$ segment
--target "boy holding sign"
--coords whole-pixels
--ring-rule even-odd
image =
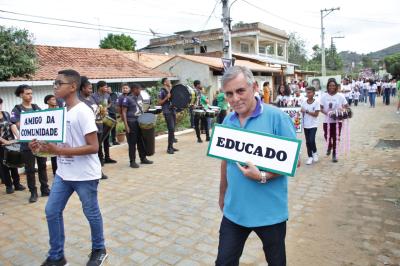
[[[286,265],[285,245],[286,223],[288,218],[287,177],[282,175],[260,171],[254,164],[249,162],[246,167],[236,163],[224,160],[221,164],[221,174],[219,204],[223,214],[220,230],[218,253],[216,265],[239,265],[239,260],[243,250],[245,242],[252,231],[256,233],[262,241],[265,254],[268,265]],[[256,85],[252,72],[248,68],[236,66],[228,69],[222,79],[222,87],[228,102],[234,111],[225,118],[223,125],[244,130],[250,130],[295,139],[296,135],[293,123],[287,115],[277,108],[263,103],[254,96]]]
[[[64,243],[65,241],[63,219],[63,211],[69,199],[73,192],[77,193],[82,203],[83,211],[89,222],[91,230],[92,240],[92,250],[89,261],[87,262],[87,266],[102,265],[107,256],[104,242],[102,217],[99,208],[97,196],[97,189],[101,173],[101,167],[99,159],[97,155],[98,150],[97,129],[95,122],[93,111],[84,103],[79,100],[77,96],[77,92],[80,82],[80,77],[79,73],[73,70],[64,70],[59,72],[55,83],[55,97],[64,99],[66,104],[67,110],[66,120],[67,124],[66,143],[57,145],[50,143],[40,143],[34,140],[30,144],[31,149],[35,151],[44,152],[57,155],[57,160],[58,166],[52,187],[52,190],[45,209],[49,232],[50,242],[50,247],[48,259],[41,266],[49,266],[68,265],[64,256]]]

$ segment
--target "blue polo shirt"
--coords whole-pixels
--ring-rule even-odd
[[[283,222],[288,219],[288,191],[287,176],[280,176],[268,181],[266,184],[262,184],[243,175],[235,163],[227,161],[227,189],[225,195],[223,212],[225,217],[237,224],[247,227],[255,227],[271,225]],[[263,104],[257,97],[257,104],[255,109],[251,116],[247,119],[242,127],[239,122],[238,115],[234,112],[230,113],[224,120],[223,124],[228,126],[277,135],[295,139],[296,135],[293,123],[288,115],[274,106]]]

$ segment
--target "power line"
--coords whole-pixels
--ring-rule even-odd
[[[313,29],[317,29],[319,30],[320,28],[308,25],[302,24],[296,21],[290,20],[286,18],[275,14],[265,9],[250,2],[246,0],[242,0],[242,2],[244,2],[251,6],[260,10],[273,16],[290,23],[300,26]]]
[[[59,21],[71,23],[86,25],[91,26],[115,29],[120,30],[126,30],[134,32],[138,32],[151,34],[151,32],[147,31],[133,29],[120,27],[111,26],[98,24],[91,23],[79,21],[62,19],[58,18],[43,16],[34,15],[23,13],[14,12],[12,11],[0,10],[0,12],[5,13],[16,15],[25,16],[43,19]],[[156,33],[159,34],[165,35],[169,35],[171,34],[161,33]]]
[[[367,22],[373,23],[388,24],[400,24],[400,22],[395,21],[391,21],[377,20],[375,19],[381,19],[379,18],[358,17],[350,17],[339,15],[338,15],[335,17],[342,18],[350,20],[355,20]],[[308,12],[314,15],[310,15],[316,17],[318,16],[319,18],[319,15],[315,15],[318,13],[314,12]]]
[[[218,6],[219,0],[216,0],[216,2],[214,6],[212,11],[208,17],[203,27],[203,31],[204,29],[208,23],[211,17],[214,13],[217,6]]]
[[[16,21],[23,22],[38,24],[55,26],[64,27],[74,28],[81,29],[100,31],[111,32],[116,32],[121,33],[132,34],[147,36],[154,36],[151,34],[141,33],[124,31],[114,30],[99,28],[94,28],[78,26],[69,25],[53,23],[44,22],[27,20],[22,19],[8,18],[4,17],[0,17],[0,19]]]

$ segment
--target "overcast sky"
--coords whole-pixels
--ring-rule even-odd
[[[290,32],[296,31],[305,40],[309,51],[314,44],[320,44],[320,10],[325,8],[340,7],[340,11],[334,11],[323,20],[326,30],[325,44],[330,46],[331,36],[342,36],[346,38],[334,40],[339,52],[346,50],[362,53],[366,53],[382,49],[400,42],[400,0],[385,0],[375,1],[372,5],[362,1],[340,0],[313,0],[307,1],[289,0],[285,1],[249,0],[238,0],[231,6],[231,16],[234,24],[240,21],[247,22],[260,22]],[[141,34],[129,34],[137,40],[137,48],[145,47],[152,36],[149,29],[164,34],[171,34],[177,31],[188,30],[198,31],[222,26],[221,21],[222,5],[219,0],[203,0],[199,1],[185,0],[112,0],[80,0],[59,1],[49,0],[0,0],[0,10],[57,18],[131,29],[142,31]],[[36,44],[78,47],[98,47],[99,39],[105,37],[108,32],[95,30],[78,29],[5,20],[1,18],[11,18],[88,27],[98,27],[16,15],[0,12],[0,20],[1,25],[28,29],[34,35]],[[215,12],[209,17],[215,6]]]

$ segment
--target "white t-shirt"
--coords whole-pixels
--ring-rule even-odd
[[[336,111],[336,110],[341,108],[348,103],[343,95],[343,94],[336,93],[335,95],[331,95],[328,93],[324,93],[321,98],[321,106],[322,106],[325,113],[327,113],[331,111]],[[325,117],[325,123],[333,123],[336,121],[332,119],[331,119],[327,114]]]
[[[358,100],[359,100],[360,94],[360,92],[358,91],[354,91],[353,94],[353,98],[351,99]]]
[[[310,115],[306,113],[304,113],[303,120],[303,127],[306,128],[313,128],[318,127],[318,117],[315,117]],[[320,104],[318,100],[314,99],[314,100],[311,104],[307,103],[307,100],[303,101],[301,107],[307,111],[310,112],[320,111]]]
[[[368,92],[375,93],[377,92],[377,84],[370,85],[368,82],[367,85]]]
[[[350,84],[344,85],[342,83],[341,89],[342,87],[342,92],[344,96],[344,97],[348,98],[350,94],[351,90],[351,86]]]
[[[97,153],[93,154],[90,154],[78,156],[57,156],[57,170],[56,174],[64,180],[73,181],[83,181],[101,179],[101,165]],[[59,145],[67,147],[78,147],[86,145],[85,135],[97,131],[97,127],[95,123],[95,117],[93,111],[85,103],[80,102],[66,113],[66,143],[58,144]]]
[[[292,106],[302,106],[302,103],[307,100],[306,99],[303,95],[299,94],[301,95],[297,97],[295,94],[292,98]]]

